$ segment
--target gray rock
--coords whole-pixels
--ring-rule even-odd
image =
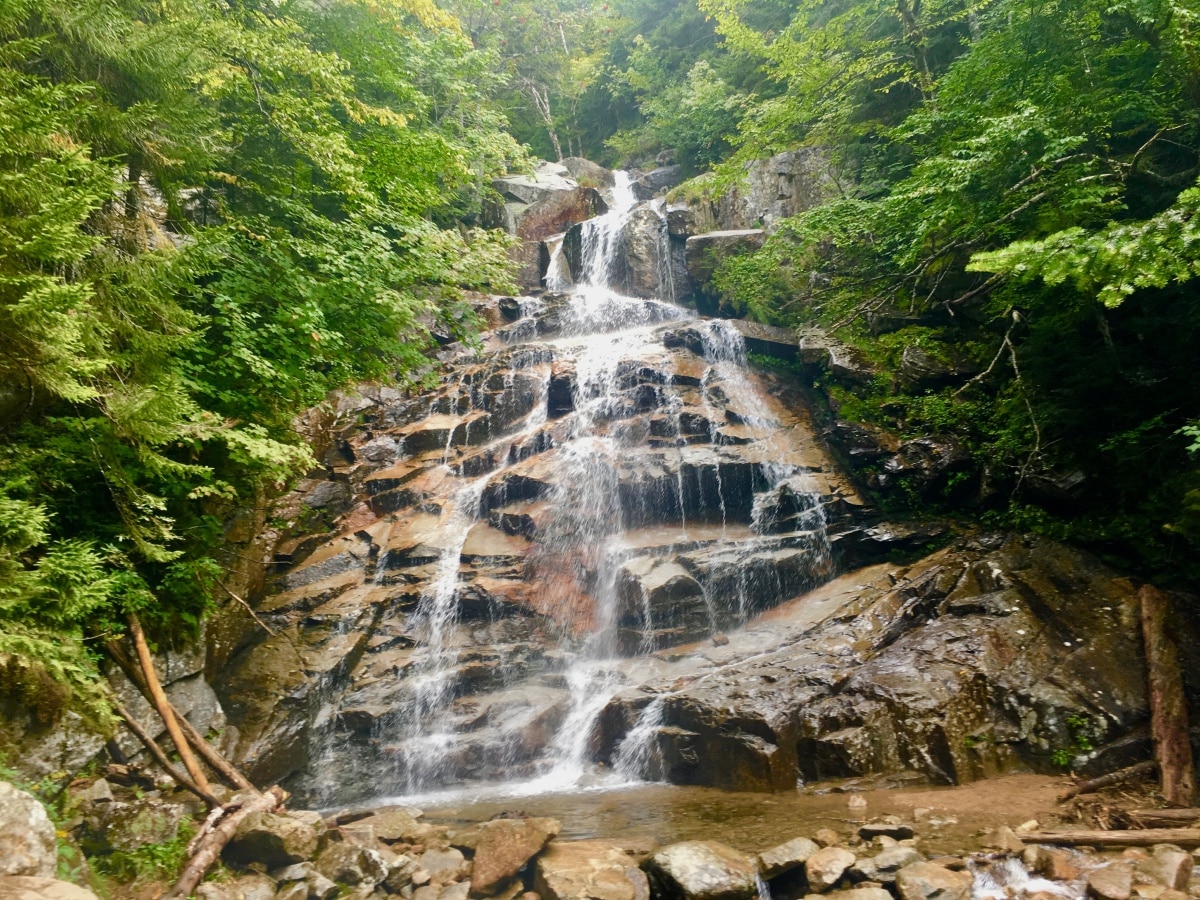
[[[389,867],[378,852],[347,840],[340,842],[331,842],[320,852],[315,861],[315,868],[321,875],[339,884],[353,886],[364,884],[375,885],[385,880],[389,873]]]
[[[1187,890],[1193,867],[1192,855],[1173,845],[1161,844],[1151,848],[1151,854],[1149,858],[1135,862],[1135,875],[1139,880],[1145,880],[1169,889],[1183,891]]]
[[[650,892],[648,879],[643,871],[636,866],[634,857],[621,845],[605,841],[555,842],[550,843],[537,860],[535,875],[535,890],[542,900],[649,900]]]
[[[896,876],[896,889],[900,900],[964,900],[969,897],[973,879],[969,872],[956,872],[930,862],[917,862],[900,869]]]
[[[569,157],[562,160],[561,164],[580,185],[595,187],[612,187],[615,177],[613,172],[589,160],[579,157]]]
[[[464,872],[466,868],[465,858],[461,851],[453,847],[445,849],[433,849],[425,851],[418,859],[419,866],[426,871],[430,877],[446,880],[456,880],[458,876]]]
[[[44,807],[33,795],[19,789],[7,782],[0,781],[0,876],[40,877],[52,880],[57,868],[57,844],[54,827]],[[20,890],[34,890],[31,881]]]
[[[903,867],[924,860],[923,855],[911,847],[898,846],[884,850],[874,857],[859,859],[856,863],[853,874],[865,881],[872,881],[884,884],[890,884],[895,882],[897,872]]]
[[[222,856],[230,862],[242,865],[261,863],[269,869],[280,868],[310,859],[316,854],[319,833],[312,825],[287,815],[256,811],[243,820],[231,840],[223,850]]]
[[[99,900],[93,892],[77,885],[44,876],[20,875],[0,875],[0,900]]]
[[[835,886],[856,861],[855,854],[841,847],[825,847],[810,856],[805,863],[805,871],[810,889],[816,893],[825,893]]]
[[[650,883],[653,895],[670,900],[746,900],[757,895],[757,870],[751,858],[723,844],[713,841],[685,841],[662,848],[643,864]]]
[[[199,900],[273,900],[277,893],[276,883],[269,877],[259,874],[248,874],[228,881],[203,883],[196,888],[194,895]]]
[[[113,802],[97,804],[84,815],[84,822],[78,833],[80,845],[86,854],[97,855],[115,851],[130,852],[143,847],[167,843],[175,837],[183,820],[187,815],[187,809],[180,804],[166,803],[157,797],[147,797],[127,802]]]
[[[771,879],[801,866],[821,848],[816,843],[804,837],[798,837],[758,854],[757,861],[760,874],[767,879]]]
[[[1088,896],[1100,900],[1129,900],[1132,892],[1133,868],[1128,863],[1114,862],[1092,872],[1088,876],[1086,886]]]

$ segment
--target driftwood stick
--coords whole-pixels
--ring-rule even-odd
[[[1162,794],[1169,805],[1190,808],[1195,802],[1195,772],[1189,735],[1187,710],[1176,644],[1170,632],[1169,619],[1170,600],[1163,592],[1148,584],[1139,591],[1146,659],[1152,735],[1161,777]]]
[[[204,836],[195,846],[195,850],[175,885],[163,896],[163,900],[183,900],[191,895],[207,871],[212,866],[243,820],[253,812],[273,810],[283,802],[284,794],[277,786],[253,798],[240,807],[227,807],[224,815]]]
[[[168,700],[168,705],[187,741],[204,760],[234,788],[246,790],[257,790],[254,785],[202,736],[199,732]],[[149,702],[154,703],[148,686],[139,669],[135,666],[119,643],[111,641],[105,646],[110,655],[127,677]]]
[[[220,807],[222,803],[206,788],[202,788],[172,766],[165,753],[130,713],[119,704],[114,703],[113,708],[129,729],[138,739],[165,772],[175,781],[187,790],[199,797],[211,807]]]
[[[130,613],[128,619],[131,634],[147,686],[150,692],[153,703],[179,753],[180,758],[193,781],[206,792],[210,790],[210,786],[181,729],[158,679],[151,655],[140,622],[135,614]]]
[[[1165,828],[1161,829],[1117,830],[1105,831],[1031,832],[1019,834],[1020,839],[1027,844],[1082,845],[1098,847],[1121,847],[1150,846],[1163,843],[1174,844],[1186,849],[1200,847],[1200,828]]]
[[[1057,798],[1059,802],[1064,802],[1077,796],[1095,792],[1101,789],[1141,777],[1150,775],[1157,769],[1158,763],[1153,760],[1148,760],[1120,770],[1082,782],[1059,794]]]

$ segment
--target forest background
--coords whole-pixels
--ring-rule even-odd
[[[381,378],[412,386],[431,376],[434,339],[470,338],[477,326],[461,292],[511,290],[507,235],[477,227],[495,176],[572,154],[626,167],[675,160],[690,177],[675,196],[714,197],[737,181],[749,161],[802,145],[822,149],[839,185],[831,200],[780,224],[759,253],[726,260],[716,278],[730,311],[791,328],[819,322],[859,349],[881,374],[857,387],[821,384],[831,416],[907,438],[935,434],[958,443],[966,460],[932,497],[901,481],[882,499],[891,515],[944,515],[969,525],[1037,530],[1074,541],[1163,586],[1200,587],[1200,311],[1192,282],[1200,255],[1200,4],[1191,0],[548,0],[164,0],[0,0],[0,653],[4,701],[30,704],[49,720],[70,706],[104,728],[110,715],[98,675],[98,645],[137,615],[164,641],[194,629],[221,591],[217,553],[233,510],[257,506],[315,463],[294,422],[337,386]],[[913,352],[965,376],[932,386],[900,376]]]

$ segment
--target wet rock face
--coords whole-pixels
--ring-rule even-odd
[[[450,349],[441,386],[416,396],[380,392],[340,401],[324,471],[299,484],[280,506],[279,517],[320,526],[282,542],[273,575],[256,611],[274,634],[261,629],[213,680],[239,741],[234,755],[259,781],[285,781],[307,798],[324,790],[402,791],[417,743],[405,730],[416,712],[434,703],[450,741],[437,752],[437,770],[421,773],[429,782],[528,775],[571,711],[565,664],[591,631],[606,628],[606,652],[629,656],[707,638],[817,584],[830,575],[829,536],[851,531],[863,518],[864,503],[816,441],[797,390],[781,382],[764,383],[735,362],[747,340],[786,345],[787,333],[698,320],[678,308],[627,299],[579,309],[565,295],[497,299],[494,320],[501,323],[478,350]],[[445,621],[433,622],[428,611],[441,591],[451,606]],[[437,628],[440,651],[429,652],[430,632]],[[621,331],[633,320],[647,323],[638,332]]]
[[[941,783],[961,782],[1009,770],[1052,769],[1052,750],[1070,744],[1081,716],[1095,744],[1120,734],[1146,715],[1141,658],[1133,587],[1087,555],[1043,539],[997,535],[959,544],[907,567],[875,566],[836,580],[730,634],[728,644],[663,663],[643,688],[618,695],[602,718],[601,756],[612,751],[655,697],[662,715],[650,768],[671,781],[744,790],[788,790],[801,781],[911,769]]]

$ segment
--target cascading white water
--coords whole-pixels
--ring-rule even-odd
[[[810,531],[813,572],[828,568],[828,548],[820,500],[780,441],[778,421],[748,369],[741,335],[726,322],[707,322],[669,301],[673,284],[665,251],[659,254],[659,283],[667,299],[641,299],[620,295],[611,287],[621,280],[626,229],[638,205],[627,173],[617,173],[610,212],[582,224],[579,282],[570,284],[559,244],[552,258],[546,286],[567,293],[553,337],[529,347],[547,347],[546,357],[531,352],[521,371],[541,380],[533,406],[516,427],[476,442],[472,413],[494,372],[487,368],[437,401],[429,412],[452,418],[441,454],[447,487],[434,543],[441,548],[405,628],[415,642],[395,707],[373,737],[390,755],[392,771],[379,786],[384,793],[416,798],[462,779],[462,762],[455,749],[470,708],[458,709],[464,624],[459,611],[463,586],[459,568],[471,531],[495,511],[515,515],[496,492],[531,440],[552,447],[552,489],[538,499],[537,539],[525,560],[525,580],[564,613],[558,664],[548,684],[563,695],[553,733],[535,763],[521,765],[518,778],[489,788],[506,796],[558,791],[596,783],[619,784],[659,775],[655,740],[667,713],[667,696],[650,702],[615,750],[612,771],[599,777],[592,764],[596,720],[626,683],[621,664],[625,656],[659,647],[660,616],[644,586],[640,595],[629,586],[671,554],[699,548],[710,555],[695,564],[700,594],[683,598],[708,634],[741,622],[786,588],[771,581],[770,555],[799,533]],[[639,375],[646,362],[664,357],[664,328],[683,327],[698,334],[701,374],[664,372],[657,381]],[[753,445],[756,474],[730,485],[731,457],[720,449],[732,439],[723,408],[736,398],[738,441]],[[568,412],[555,422],[548,419],[551,369],[545,358],[568,364],[572,375]],[[506,329],[504,341],[518,346],[537,339],[541,301],[521,301],[525,316]],[[470,477],[455,468],[463,443],[483,447],[500,465]],[[499,772],[515,758],[510,737],[472,751]],[[658,417],[649,429],[631,422],[631,404],[653,403]],[[695,447],[691,421],[707,419],[706,447]],[[786,493],[789,535],[777,536],[781,499]],[[525,676],[514,666],[499,679],[507,686]],[[503,377],[498,404],[512,387],[511,373]],[[680,570],[671,577],[685,584],[694,579]]]

